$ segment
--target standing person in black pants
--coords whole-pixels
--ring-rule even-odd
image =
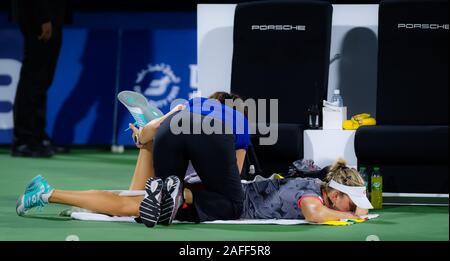
[[[14,132],[11,156],[34,157],[51,157],[54,153],[48,136],[45,130],[46,123],[47,92],[53,80],[61,46],[62,38],[62,29],[64,21],[66,8],[66,0],[12,0],[12,18],[19,25],[24,41],[23,61],[14,104]]]

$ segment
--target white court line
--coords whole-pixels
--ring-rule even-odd
[[[449,194],[438,194],[420,193],[394,193],[384,192],[383,195],[383,197],[407,197],[426,198],[449,198]]]

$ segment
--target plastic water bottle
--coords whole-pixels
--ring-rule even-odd
[[[331,99],[331,103],[332,103],[339,107],[343,107],[344,106],[343,103],[343,99],[341,95],[340,96],[340,91],[339,89],[335,89]]]
[[[371,202],[375,210],[376,209],[381,209],[382,207],[383,200],[382,196],[382,192],[383,182],[381,173],[379,167],[374,167],[374,169],[373,173],[371,177],[372,190],[371,191]]]
[[[367,168],[362,166],[361,165],[359,172],[364,181],[364,184],[366,188],[366,194],[368,197],[369,187],[369,176],[367,170]]]

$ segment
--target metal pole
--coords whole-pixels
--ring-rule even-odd
[[[113,125],[113,133],[111,151],[114,153],[123,153],[124,151],[124,146],[122,145],[118,145],[118,103],[117,96],[119,92],[120,84],[121,61],[122,45],[122,39],[123,29],[119,27],[118,32],[118,44],[117,48],[116,71],[115,89],[114,102]]]

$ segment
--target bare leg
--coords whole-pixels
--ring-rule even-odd
[[[134,173],[129,189],[132,190],[144,190],[146,181],[151,177],[155,177],[153,165],[152,142],[149,142],[140,149],[135,169]]]
[[[99,213],[115,216],[139,216],[139,206],[143,199],[143,196],[127,197],[120,196],[111,192],[95,190],[81,191],[74,191],[54,190],[49,200],[50,203],[56,203],[69,205],[87,209]]]
[[[134,173],[129,189],[132,190],[144,190],[146,182],[150,177],[154,177],[153,159],[152,148],[153,142],[149,142],[140,148],[138,157]],[[186,204],[193,204],[193,196],[192,192],[188,189],[184,189],[184,195]]]
[[[187,204],[192,204],[193,202],[193,195],[192,191],[186,188],[185,188],[183,193],[184,199]]]
[[[154,172],[153,161],[152,147],[153,143],[153,138],[156,133],[156,131],[160,125],[165,119],[171,115],[176,112],[184,109],[186,107],[183,105],[178,105],[169,112],[160,118],[152,121],[143,128],[138,129],[132,124],[128,124],[133,131],[133,138],[136,134],[144,144],[137,147],[140,149],[136,165],[134,174],[129,188],[131,190],[141,190],[145,189],[145,184],[148,179],[155,176]]]
[[[55,190],[49,200],[50,203],[56,203],[69,205],[87,209],[99,213],[117,216],[139,216],[139,206],[143,199],[143,196],[128,197],[124,196],[120,196],[111,192],[95,190],[81,191],[75,191]],[[152,142],[149,142],[140,148],[138,157],[133,177],[129,189],[132,190],[144,190],[146,182],[149,178],[154,176],[152,148]]]

